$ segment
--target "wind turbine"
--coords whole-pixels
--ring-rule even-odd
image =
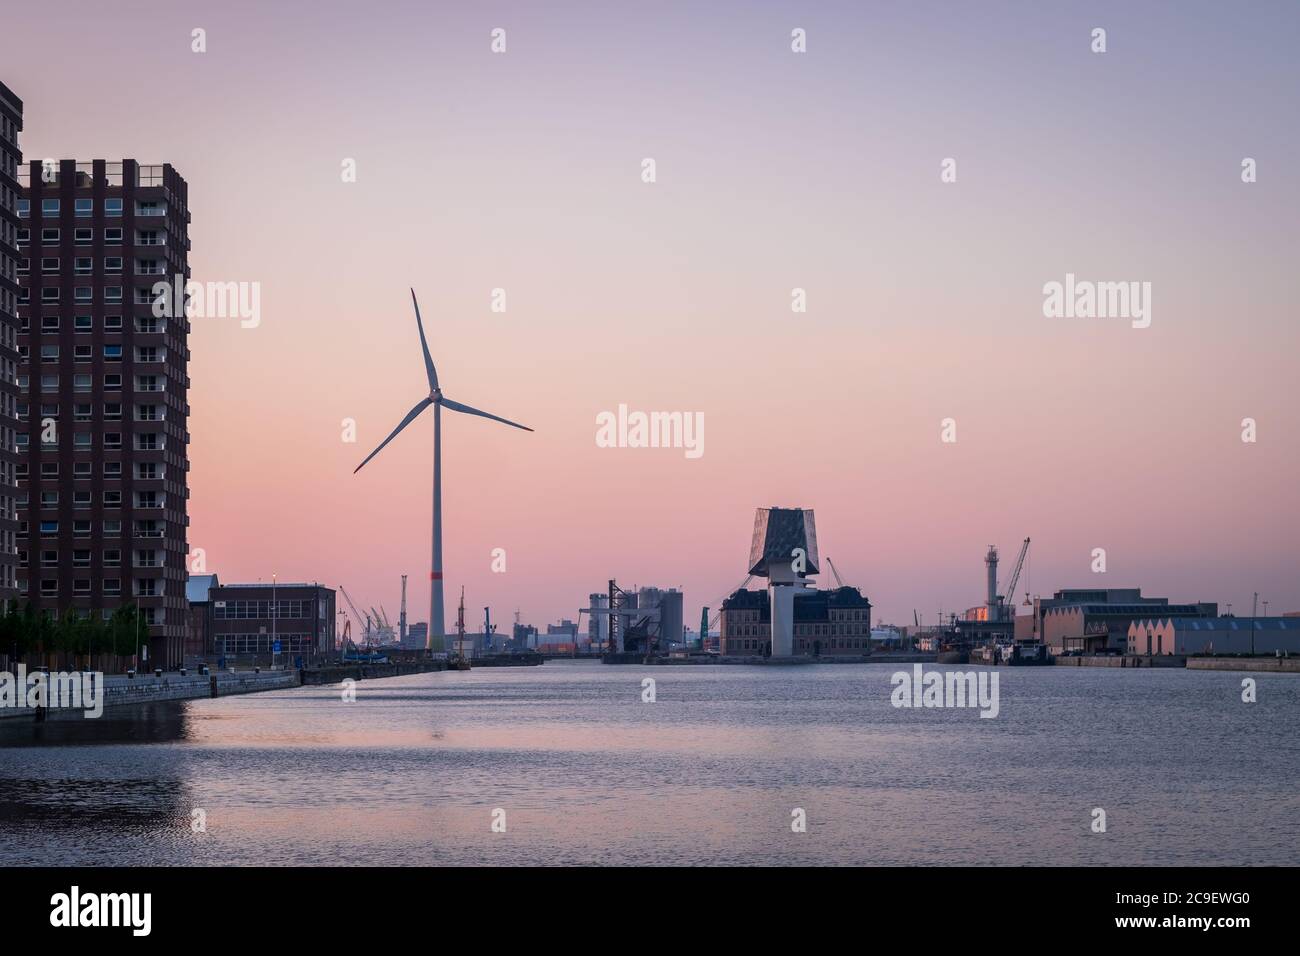
[[[455,401],[445,397],[440,389],[436,370],[429,351],[414,290],[411,291],[430,394],[418,402],[382,443],[353,471],[355,475],[408,425],[430,406],[434,408],[433,477],[432,502],[432,554],[430,578],[430,610],[425,649],[432,649],[434,637],[445,638],[445,625],[443,595],[441,493],[441,412],[444,407],[450,410],[486,418],[527,431],[532,429],[506,419]]]

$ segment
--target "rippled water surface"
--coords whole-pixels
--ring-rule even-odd
[[[613,667],[592,662],[554,662],[535,668],[483,669],[360,682],[355,703],[343,702],[339,687],[319,687],[110,711],[101,720],[0,721],[0,864],[986,864],[1300,864],[1300,676],[1257,674],[1259,703],[1241,702],[1242,673],[1049,667],[1000,670],[1001,711],[996,719],[981,719],[975,710],[906,710],[890,706],[890,674],[909,665]],[[1107,812],[1107,833],[1089,832],[1095,806]],[[791,810],[806,811],[807,833],[791,832]],[[644,677],[656,678],[657,702],[642,703]],[[491,832],[494,809],[505,810],[506,833]],[[195,809],[206,814],[206,833],[190,828]]]

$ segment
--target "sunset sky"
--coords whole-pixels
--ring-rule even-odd
[[[351,471],[427,391],[407,287],[416,287],[445,394],[535,428],[533,435],[463,415],[444,414],[445,569],[449,620],[463,584],[472,628],[490,604],[497,622],[569,619],[605,582],[684,588],[688,626],[742,580],[756,506],[814,507],[822,549],[890,622],[981,602],[986,547],[1000,544],[1007,572],[1023,537],[1033,537],[1029,590],[1107,586],[1249,609],[1254,590],[1274,613],[1300,609],[1300,419],[1296,277],[1300,240],[1298,5],[1291,3],[736,3],[138,2],[7,3],[0,35],[0,79],[25,101],[24,156],[169,162],[188,180],[195,280],[261,282],[261,326],[195,318],[192,336],[190,542],[223,581],[316,580],[397,614],[401,573],[411,575],[411,620],[426,619],[432,428],[428,414],[355,477]],[[1044,318],[1042,286],[1070,272],[1086,280],[1151,282],[1153,320]],[[597,448],[596,415],[618,409],[704,413],[706,450]],[[791,313],[792,288],[807,289],[808,312]],[[1107,29],[1107,53],[1091,52],[1092,28]],[[506,29],[507,53],[490,52],[491,30]],[[1257,160],[1258,182],[1242,183],[1242,158]],[[807,53],[790,51],[793,28],[807,30]],[[957,182],[939,181],[944,158],[957,159]],[[1240,440],[1244,417],[1258,421],[1258,442]],[[507,290],[507,312],[489,310],[492,289]],[[490,571],[492,549],[506,549],[507,573]],[[206,29],[207,53],[191,52],[192,29]],[[1089,570],[1097,547],[1107,549],[1107,574]],[[958,441],[940,442],[940,421],[952,417]],[[657,161],[657,182],[640,181],[645,157]],[[356,159],[357,182],[342,182],[344,159]],[[342,441],[345,418],[357,420],[357,442]]]

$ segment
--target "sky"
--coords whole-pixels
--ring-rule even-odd
[[[688,626],[744,580],[755,507],[814,508],[822,553],[873,601],[875,619],[904,623],[981,603],[987,545],[1002,547],[1005,579],[1023,537],[1033,541],[1019,592],[1109,586],[1248,609],[1256,590],[1274,613],[1300,609],[1300,407],[1295,360],[1300,61],[1294,55],[1300,8],[1293,3],[766,3],[110,2],[4,3],[0,3],[0,79],[25,100],[25,157],[171,162],[189,183],[193,279],[261,283],[260,324],[196,317],[191,336],[191,544],[224,582],[318,580],[397,615],[401,574],[410,574],[410,620],[427,617],[432,423],[426,414],[356,476],[352,470],[426,392],[408,288],[416,288],[445,395],[533,427],[531,434],[472,417],[443,414],[445,569],[449,621],[463,585],[471,630],[489,604],[496,622],[568,619],[608,582],[683,588]],[[1045,317],[1044,284],[1079,280],[1150,283],[1150,327],[1122,318]],[[599,447],[596,416],[619,408],[703,415],[705,449]],[[1242,159],[1255,159],[1256,182],[1242,182]],[[806,31],[806,53],[791,50],[794,29]],[[792,311],[794,288],[806,290],[806,312]],[[506,311],[492,311],[493,289],[505,289]]]

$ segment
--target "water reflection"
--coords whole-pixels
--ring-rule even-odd
[[[350,864],[615,863],[1033,863],[1132,864],[1297,862],[1297,837],[1288,825],[1300,807],[1293,785],[1300,773],[1300,677],[1260,675],[1260,705],[1241,705],[1238,674],[1060,668],[1003,670],[1001,716],[983,721],[972,711],[897,710],[889,706],[889,667],[746,668],[742,667],[639,668],[570,661],[537,668],[444,673],[360,683],[355,703],[344,702],[338,688],[317,687],[109,712],[100,721],[0,722],[0,824],[23,838],[0,845],[0,863]],[[1103,839],[1089,832],[1090,808],[1106,806],[1111,832]],[[658,680],[657,703],[641,703],[642,677]],[[793,807],[807,812],[808,832],[790,831]],[[207,832],[193,834],[189,824],[196,807],[206,813]],[[489,828],[495,808],[507,811],[506,833]]]

